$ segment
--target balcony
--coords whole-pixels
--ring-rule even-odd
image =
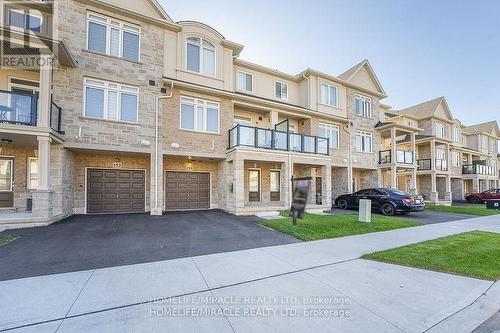
[[[413,164],[414,162],[414,153],[411,151],[396,150],[396,163],[401,164]],[[379,164],[388,164],[392,163],[392,157],[391,150],[389,149],[387,150],[383,150],[379,152]]]
[[[329,155],[329,139],[325,138],[303,134],[289,133],[290,132],[248,126],[239,124],[229,130],[229,149],[239,146],[284,151],[288,151],[313,154],[325,155]]]
[[[421,171],[431,170],[432,166],[432,160],[430,159],[419,159],[418,161],[417,159],[418,170]]]
[[[28,126],[37,126],[39,103],[38,95],[29,93],[0,90],[0,123],[5,123]],[[55,103],[51,101],[50,116],[50,120],[51,128],[55,131],[62,134],[61,127],[61,117],[62,109]]]
[[[472,174],[485,175],[494,176],[496,175],[496,171],[494,167],[492,166],[488,166],[480,164],[466,164],[462,166],[462,174]]]

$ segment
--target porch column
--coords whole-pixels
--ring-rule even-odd
[[[411,186],[410,190],[411,194],[418,194],[417,185],[417,169],[415,166],[411,171],[411,181],[410,186]]]
[[[435,171],[436,169],[436,149],[435,142],[436,141],[432,140],[430,142],[430,146],[431,164],[431,170]],[[435,192],[434,190],[433,192]]]
[[[326,205],[331,208],[332,200],[332,169],[331,165],[327,165],[322,167],[322,205]]]
[[[37,136],[38,144],[38,157],[39,161],[38,166],[38,173],[39,179],[38,190],[46,191],[50,189],[49,183],[50,165],[50,157],[51,143],[52,139],[47,136]]]
[[[472,180],[472,192],[474,193],[478,193],[480,191],[479,186],[479,180],[477,176],[478,175],[474,175],[473,179]]]
[[[446,177],[446,188],[445,197],[445,201],[447,201],[451,202],[452,200],[451,180],[451,177],[452,176],[448,175]]]
[[[446,145],[446,152],[447,166],[447,170],[450,174],[451,172],[451,154],[450,145],[448,142]]]
[[[163,186],[164,182],[163,173],[163,155],[158,153],[158,158],[153,151],[150,158],[150,173],[151,177],[150,182],[151,182],[150,189],[150,215],[162,215],[164,207],[164,190]]]
[[[391,163],[394,167],[395,166],[397,162],[397,158],[396,149],[397,151],[396,142],[396,130],[395,128],[391,128]]]
[[[41,127],[50,128],[51,93],[52,77],[52,65],[53,59],[51,55],[43,54],[40,61],[41,67],[40,65],[39,83],[40,87],[39,94],[39,109],[38,116],[37,125]]]
[[[292,191],[291,184],[291,180],[292,174],[291,163],[292,162],[288,161],[282,163],[282,171],[281,188],[283,192],[282,196],[284,205],[290,208]]]
[[[276,111],[271,111],[269,112],[270,122],[270,128],[273,129],[274,129],[275,125],[278,124],[278,112]]]
[[[244,158],[236,157],[233,162],[234,171],[233,176],[233,192],[235,203],[234,207],[236,214],[244,209],[245,200],[244,177],[245,179]]]
[[[391,188],[396,189],[397,187],[397,171],[396,173],[397,167],[395,166],[391,166],[390,173],[391,171]]]
[[[413,157],[413,164],[417,165],[416,157],[417,159],[416,152],[416,137],[415,133],[411,133],[411,146]],[[415,186],[414,188],[416,188]]]

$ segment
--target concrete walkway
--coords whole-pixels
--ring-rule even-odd
[[[428,330],[438,332],[469,332],[500,310],[500,283],[358,259],[364,254],[472,230],[500,232],[500,217],[492,216],[312,242],[285,245],[149,263],[27,278],[0,282],[0,329],[22,332],[64,332],[173,331],[186,332],[323,331],[422,332]]]

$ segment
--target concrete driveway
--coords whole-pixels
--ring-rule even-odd
[[[296,239],[272,230],[261,227],[255,224],[256,217],[239,217],[219,211],[201,211],[203,212],[171,213],[161,216],[150,216],[146,214],[106,215],[79,215],[71,217],[59,223],[44,227],[3,231],[0,235],[10,233],[20,237],[15,241],[0,247],[0,281],[17,278],[142,263],[170,259],[292,243],[300,242]]]
[[[474,218],[478,216],[467,215],[454,213],[443,212],[439,212],[428,210],[421,212],[417,212],[406,214],[399,214],[395,216],[398,217],[415,221],[424,224],[431,224],[448,222],[467,219]],[[354,210],[343,210],[336,208],[329,211],[333,214],[357,214],[358,212]],[[379,215],[381,214],[375,213],[373,213]]]

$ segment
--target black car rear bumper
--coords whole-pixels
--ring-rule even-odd
[[[396,207],[396,212],[417,212],[424,211],[425,209],[425,204],[420,204],[422,205],[403,205]]]

